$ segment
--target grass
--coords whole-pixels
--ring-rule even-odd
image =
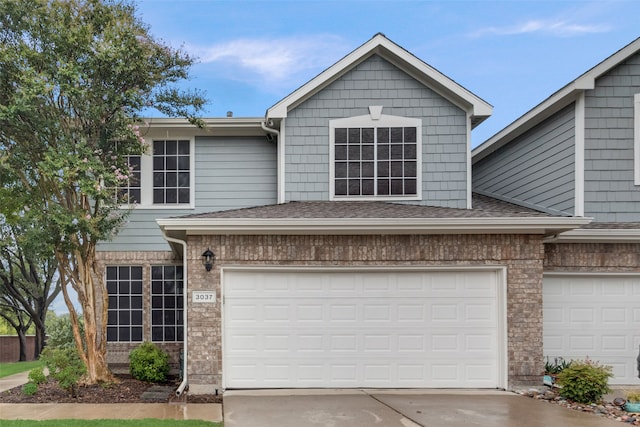
[[[88,426],[95,427],[166,427],[172,426],[187,427],[222,427],[222,423],[216,423],[198,420],[151,419],[115,420],[89,420],[68,419],[64,420],[44,420],[40,421],[30,420],[1,420],[2,427],[84,427]]]
[[[19,373],[32,370],[32,369],[38,367],[43,366],[42,362],[37,360],[37,361],[20,362],[8,363],[0,363],[0,378]]]

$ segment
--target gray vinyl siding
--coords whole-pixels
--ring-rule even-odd
[[[385,60],[374,55],[361,63],[334,82],[290,112],[286,120],[285,169],[286,201],[329,200],[329,120],[369,114],[368,106],[383,105],[383,114],[422,119],[423,162],[422,167],[422,200],[409,203],[459,208],[466,208],[467,119],[464,111]]]
[[[549,211],[570,214],[574,213],[575,179],[575,105],[571,104],[542,123],[473,165],[473,190],[486,194],[498,196],[503,199]]]
[[[169,250],[169,246],[163,238],[155,219],[199,213],[226,210],[272,204],[277,202],[276,144],[267,141],[265,137],[197,137],[195,143],[195,209],[134,209],[128,218],[127,223],[113,241],[100,244],[99,250],[112,251]]]
[[[634,185],[633,174],[633,132],[634,128],[633,117],[633,104],[634,94],[640,93],[640,54],[636,54],[597,80],[595,89],[587,92],[585,101],[586,107],[585,116],[586,120],[585,139],[585,215],[594,217],[595,221],[610,222],[640,222],[640,186]]]

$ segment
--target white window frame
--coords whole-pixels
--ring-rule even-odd
[[[634,96],[634,158],[634,184],[640,187],[640,93],[636,93]]]
[[[140,167],[141,169],[141,177],[140,181],[141,194],[139,203],[121,206],[124,209],[195,209],[195,141],[193,137],[157,137],[149,139],[150,153],[141,155]],[[189,189],[189,203],[171,203],[153,204],[153,192],[154,188],[153,179],[153,141],[171,141],[173,140],[189,140],[189,175],[189,180],[190,184]]]
[[[416,200],[422,200],[422,120],[418,118],[412,118],[380,114],[383,107],[375,106],[368,107],[371,114],[340,119],[329,120],[329,139],[330,143],[329,164],[329,184],[330,200],[385,201]],[[335,191],[335,128],[379,128],[382,127],[416,127],[416,195],[355,196],[343,195],[336,196]],[[374,164],[377,163],[377,143],[374,146]],[[377,175],[374,179],[377,186]]]

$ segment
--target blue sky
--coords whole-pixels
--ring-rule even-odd
[[[183,86],[205,90],[209,102],[204,117],[221,117],[232,110],[235,117],[261,117],[268,108],[379,32],[494,106],[494,115],[472,132],[474,146],[484,141],[579,75],[640,36],[640,0],[602,1],[537,0],[533,1],[441,1],[397,0],[393,1],[357,0],[325,1],[303,0],[294,1],[202,0],[143,0],[137,2],[139,17],[150,26],[152,34],[174,47],[182,47],[200,60],[192,69],[192,79]]]

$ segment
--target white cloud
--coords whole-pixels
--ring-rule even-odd
[[[340,59],[349,49],[345,41],[336,36],[319,35],[284,38],[266,39],[238,39],[206,46],[185,45],[188,52],[198,58],[201,64],[217,65],[211,72],[236,80],[250,82],[255,85],[257,77],[259,82],[277,86],[287,82],[301,74],[316,73]]]
[[[530,20],[518,24],[499,27],[487,27],[479,30],[471,34],[472,37],[481,37],[487,35],[511,35],[530,34],[534,33],[558,36],[573,36],[585,34],[598,33],[606,32],[610,30],[609,26],[601,24],[595,25],[589,25],[572,23],[564,20]]]

